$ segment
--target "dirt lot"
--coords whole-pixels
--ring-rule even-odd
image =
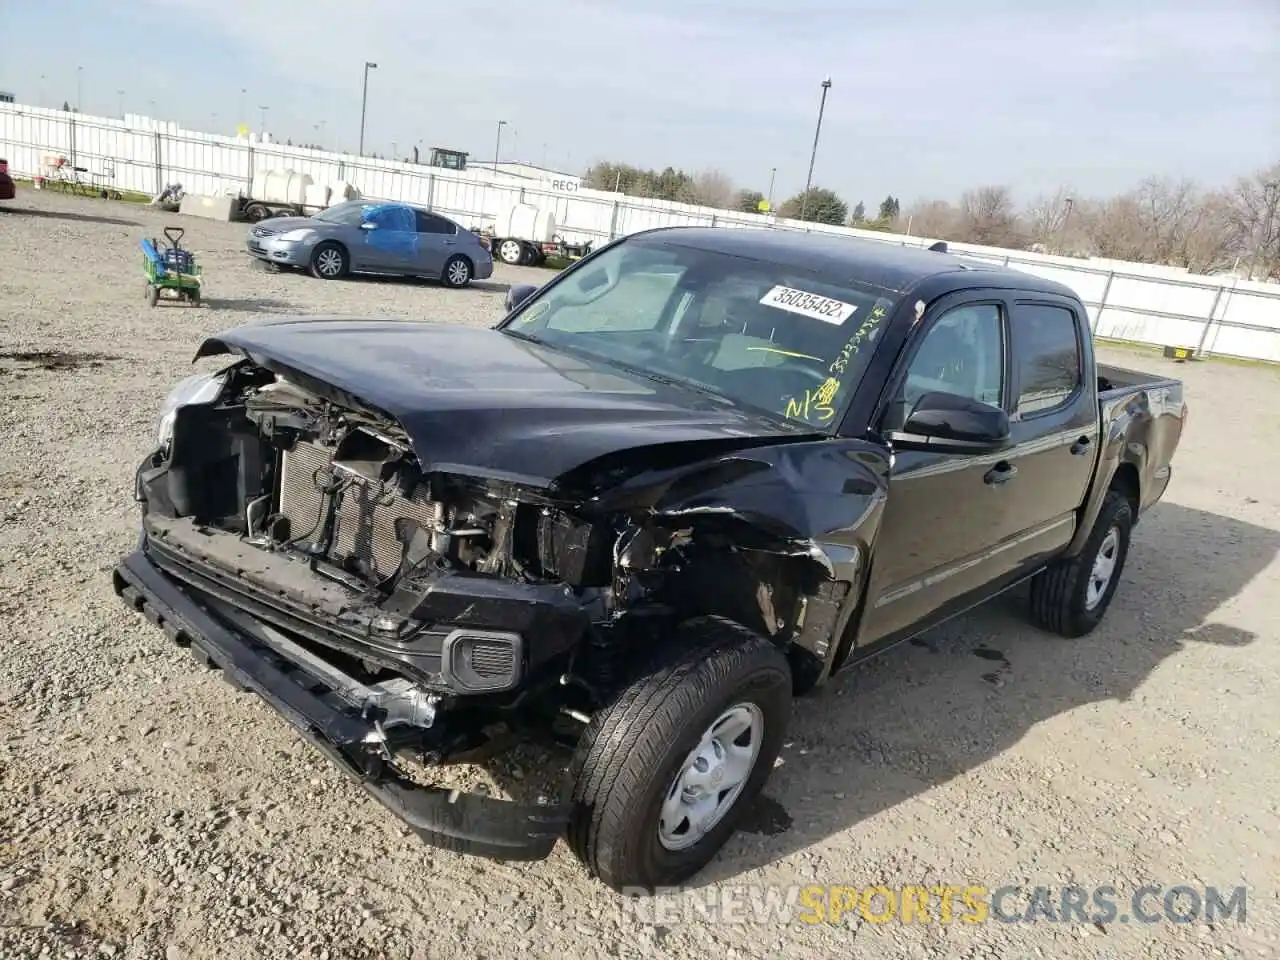
[[[154,410],[204,335],[275,312],[381,315],[488,325],[498,316],[506,283],[546,274],[500,267],[494,281],[455,293],[425,283],[325,282],[255,270],[239,252],[243,226],[184,221],[208,277],[204,309],[146,307],[137,242],[167,222],[144,208],[24,193],[0,213],[0,958],[567,957],[1262,957],[1280,954],[1280,697],[1280,563],[1280,378],[1274,370],[1218,363],[1176,366],[1152,355],[1107,350],[1108,359],[1186,378],[1192,411],[1167,498],[1140,525],[1121,589],[1104,627],[1079,643],[1059,640],[1025,626],[1019,596],[967,617],[852,673],[798,707],[788,746],[750,831],[739,834],[685,902],[735,894],[735,885],[1046,886],[1116,887],[1121,914],[1138,886],[1174,887],[1248,887],[1247,922],[1069,923],[869,923],[854,909],[835,924],[751,917],[750,908],[717,924],[675,912],[638,923],[612,894],[589,881],[562,846],[544,864],[502,865],[425,849],[250,695],[235,693],[114,598],[110,566],[137,541],[130,479],[152,436]]]

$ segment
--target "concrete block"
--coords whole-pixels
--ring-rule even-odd
[[[231,197],[212,197],[192,195],[188,194],[183,197],[178,213],[226,222],[232,221],[232,215],[235,204],[235,199]]]

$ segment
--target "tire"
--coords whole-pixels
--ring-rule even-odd
[[[317,245],[310,260],[309,269],[312,276],[324,280],[335,280],[346,276],[349,269],[348,252],[338,243],[330,241]]]
[[[160,298],[160,288],[152,284],[148,284],[147,301],[152,308],[156,307]]]
[[[1090,633],[1101,621],[1113,598],[1122,574],[1130,543],[1133,521],[1133,509],[1128,499],[1119,491],[1110,491],[1106,496],[1094,526],[1084,547],[1076,557],[1058,561],[1031,579],[1031,619],[1040,627],[1068,638],[1077,638]],[[1102,584],[1098,582],[1098,560],[1110,557],[1110,570]]]
[[[511,265],[519,265],[524,257],[524,246],[520,241],[513,239],[503,239],[498,243],[496,252],[500,260]]]
[[[260,203],[251,203],[244,208],[244,216],[247,221],[253,223],[259,222],[270,216],[270,211],[266,206]]]
[[[520,265],[527,266],[535,265],[539,256],[539,252],[537,248],[531,244],[523,244],[522,255],[520,261]]]
[[[790,674],[785,655],[764,637],[725,619],[709,617],[691,620],[680,628],[662,663],[627,686],[612,704],[598,711],[579,742],[572,764],[574,810],[567,833],[569,845],[591,874],[615,890],[676,885],[698,872],[717,854],[764,785],[783,743],[792,703]],[[716,790],[724,806],[712,811],[713,825],[702,835],[690,834],[692,824],[681,801],[687,776],[732,777],[722,742],[709,743],[697,760],[712,760],[710,768],[698,768],[694,753],[725,717],[752,721],[742,734],[755,749],[753,758],[741,758],[747,772],[734,788]],[[678,809],[664,822],[661,811],[670,800]],[[730,746],[742,738],[729,737]]]
[[[189,292],[189,302],[194,306],[199,307],[201,303],[201,291],[197,288],[192,288]]]
[[[441,281],[445,286],[452,288],[459,288],[466,287],[472,281],[473,271],[471,262],[465,257],[461,255],[455,255],[447,261],[442,272]]]

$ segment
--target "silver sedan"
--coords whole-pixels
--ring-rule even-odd
[[[351,201],[337,204],[313,216],[272,218],[253,225],[246,239],[246,251],[255,258],[275,265],[308,269],[313,276],[327,280],[338,279],[350,273],[414,276],[437,279],[448,287],[464,287],[474,280],[492,277],[493,258],[478,236],[445,217],[407,204]]]

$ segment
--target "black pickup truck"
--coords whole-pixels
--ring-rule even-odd
[[[1086,307],[1060,284],[936,251],[784,232],[674,228],[636,234],[598,250],[542,287],[512,288],[506,317],[492,330],[442,323],[292,318],[232,329],[204,342],[197,356],[234,355],[221,371],[184,380],[162,405],[155,448],[136,473],[142,541],[113,571],[117,594],[237,685],[256,692],[428,842],[502,860],[544,858],[561,836],[599,879],[620,890],[679,883],[711,860],[766,781],[784,738],[793,699],[841,669],[1029,579],[1031,620],[1067,638],[1090,632],[1113,599],[1138,517],[1163,495],[1187,411],[1180,382],[1096,366]],[[514,737],[563,744],[571,752],[562,793],[517,801],[423,785],[431,767],[503,749]]]

